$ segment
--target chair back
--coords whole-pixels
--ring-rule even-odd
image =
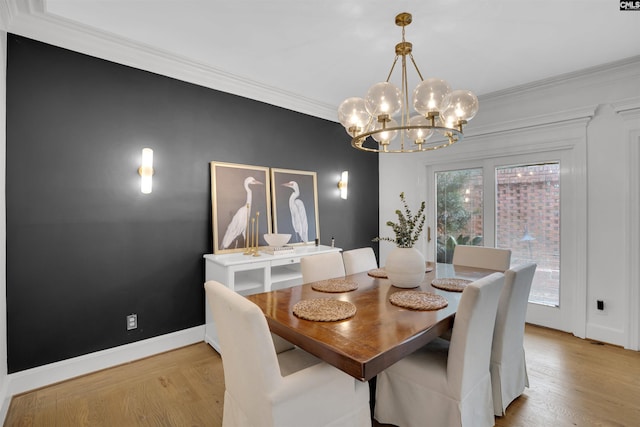
[[[504,273],[494,273],[486,277],[469,284],[462,293],[460,301],[454,322],[447,363],[447,375],[451,390],[459,398],[465,397],[471,388],[480,382],[483,376],[489,377],[489,373],[492,339],[500,293],[504,284]]]
[[[370,246],[346,251],[342,253],[344,265],[346,275],[369,271],[369,270],[378,268],[377,260],[374,251]]]
[[[300,261],[303,283],[308,283],[317,281],[345,276],[345,270],[343,260],[341,254],[338,252],[332,252],[330,253],[320,254],[302,257]]]
[[[500,360],[506,355],[522,351],[524,335],[525,322],[529,295],[536,267],[534,263],[517,266],[505,272],[505,285],[501,293],[496,319],[492,351],[492,360]]]
[[[504,272],[510,268],[511,250],[479,246],[457,245],[454,250],[452,263],[456,265],[488,269]]]
[[[271,405],[267,400],[269,395],[282,381],[278,360],[266,319],[260,308],[242,296],[216,281],[207,281],[204,286],[218,334],[223,366],[226,393],[230,395],[235,403],[245,408],[253,408],[255,413],[271,413]]]

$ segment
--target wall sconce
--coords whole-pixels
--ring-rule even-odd
[[[348,189],[348,171],[343,171],[341,175],[341,179],[338,183],[338,187],[340,190],[340,197],[343,199],[347,199]]]
[[[154,173],[153,164],[153,150],[150,148],[142,148],[142,154],[141,165],[138,171],[141,177],[141,192],[144,194],[150,194],[152,191],[152,177]]]

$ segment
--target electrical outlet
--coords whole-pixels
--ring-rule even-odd
[[[604,301],[602,300],[597,300],[597,309],[600,310],[604,310]]]
[[[132,330],[137,328],[137,314],[131,314],[126,316],[127,328],[127,330]]]

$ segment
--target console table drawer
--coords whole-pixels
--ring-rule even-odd
[[[300,257],[298,256],[291,256],[293,257],[279,259],[271,261],[271,265],[275,267],[276,266],[281,266],[285,265],[296,264],[300,262]]]

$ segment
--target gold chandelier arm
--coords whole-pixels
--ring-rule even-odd
[[[420,81],[424,81],[424,79],[416,63],[412,54],[410,53],[409,55],[411,60],[418,75],[420,79]]]
[[[352,140],[352,147],[363,151],[375,153],[407,153],[426,152],[448,147],[458,141],[454,138],[442,143],[438,145],[422,146],[422,144],[415,149],[403,149],[405,150],[395,149],[397,150],[390,149],[385,145],[383,149],[379,149],[369,148],[364,146],[356,140]]]
[[[402,55],[402,98],[404,104],[401,113],[401,127],[405,127],[409,125],[410,115],[408,96],[408,85],[406,67],[406,55]],[[405,150],[404,137],[402,137],[400,141],[400,149],[404,151]]]
[[[401,131],[405,130],[418,129],[428,129],[435,130],[448,137],[450,135],[460,139],[455,140],[463,140],[463,134],[460,130],[456,128],[452,128],[444,126],[433,126],[417,125],[413,126],[409,125],[408,126],[404,126],[388,127],[377,129],[366,132],[361,133],[353,137],[353,139],[364,139],[375,134],[386,132]]]
[[[386,82],[389,82],[398,59],[399,55],[396,55],[392,64],[390,71],[386,80]]]
[[[365,151],[380,153],[401,153],[422,152],[429,151],[450,146],[463,139],[463,133],[457,129],[441,126],[403,126],[399,127],[388,127],[381,129],[373,130],[356,135],[352,138],[351,145],[355,148]],[[447,141],[436,145],[424,142],[417,144],[417,148],[413,149],[405,147],[403,143],[399,149],[395,150],[389,149],[389,142],[381,142],[377,148],[373,148],[365,147],[364,144],[368,137],[377,134],[384,132],[395,132],[393,131],[403,132],[412,129],[429,129],[437,131],[447,139]]]

